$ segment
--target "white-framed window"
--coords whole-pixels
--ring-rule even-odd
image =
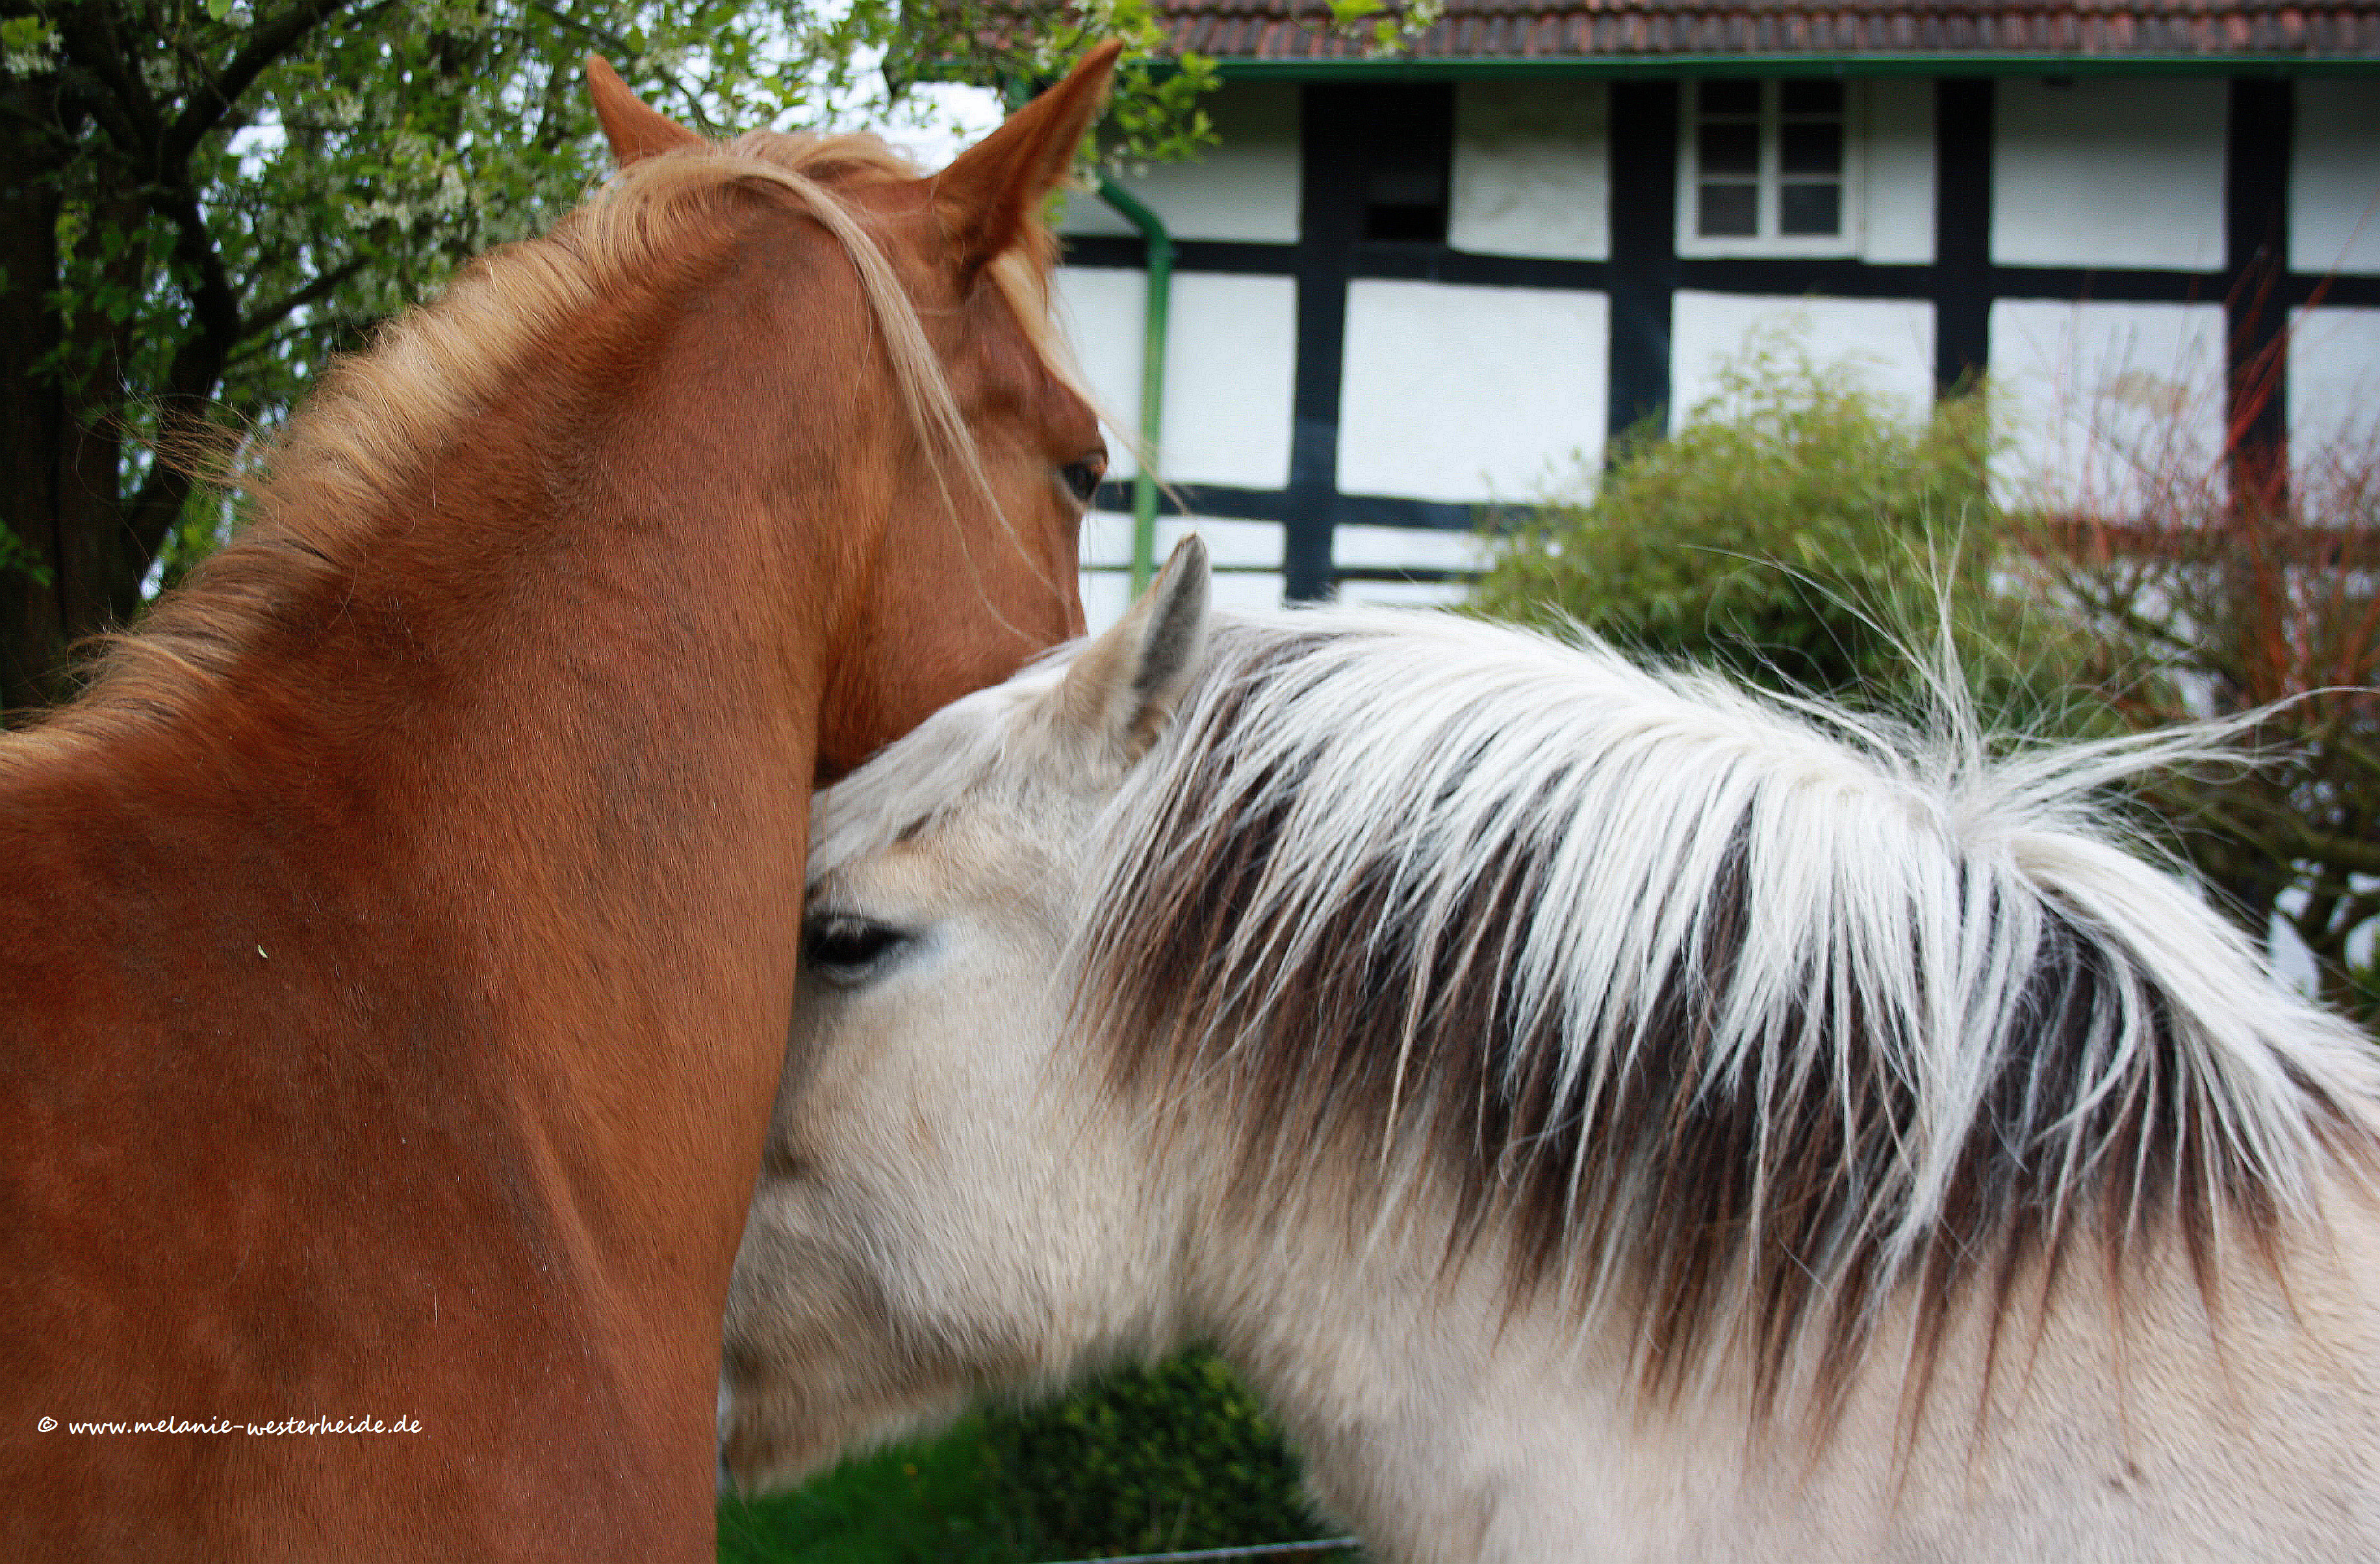
[[[1726,79],[1692,81],[1683,96],[1678,249],[1684,255],[1832,255],[1859,250],[1862,182],[1860,103],[1852,84],[1832,79]]]

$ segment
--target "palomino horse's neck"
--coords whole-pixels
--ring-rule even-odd
[[[2380,1320],[2370,1289],[2380,1241],[2363,1170],[2325,1179],[2325,1225],[2295,1224],[2286,1235],[2289,1280],[2249,1264],[2205,1293],[2179,1242],[2155,1242],[2125,1257],[2122,1280],[2095,1264],[2066,1267],[2054,1294],[2036,1264],[1933,1330],[1905,1297],[1876,1321],[1834,1417],[1764,1419],[1739,1361],[1675,1402],[1640,1395],[1628,1328],[1582,1328],[1557,1310],[1512,1303],[1493,1256],[1450,1272],[1441,1240],[1385,1231],[1356,1240],[1339,1218],[1194,1237],[1190,1314],[1254,1384],[1300,1449],[1312,1492],[1378,1559],[1565,1561],[1582,1557],[1620,1559],[1725,1558],[1742,1564],[1923,1558],[2003,1564],[2067,1557],[2213,1564],[2238,1558],[2358,1561],[2373,1557],[2370,1459]],[[1919,1346],[1934,1353],[1921,1405],[1911,1399]]]

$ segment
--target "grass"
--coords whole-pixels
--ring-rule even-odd
[[[982,1418],[970,1417],[941,1437],[854,1457],[796,1490],[759,1499],[728,1497],[719,1506],[719,1559],[724,1564],[1029,1564],[1003,1511]]]

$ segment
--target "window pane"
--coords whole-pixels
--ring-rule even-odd
[[[1697,172],[1704,175],[1734,175],[1755,176],[1759,174],[1760,133],[1757,124],[1704,123],[1697,127]]]
[[[1757,186],[1746,184],[1705,183],[1699,186],[1697,234],[1706,236],[1752,236],[1757,234]]]
[[[1757,115],[1760,111],[1760,83],[1753,80],[1704,81],[1697,88],[1699,109],[1703,115]]]
[[[1843,129],[1840,122],[1789,122],[1780,127],[1780,171],[1785,175],[1839,175],[1842,170]]]
[[[1781,234],[1791,236],[1831,236],[1840,233],[1841,187],[1835,183],[1815,183],[1807,184],[1787,184],[1780,188],[1779,213]]]
[[[1802,81],[1789,80],[1780,84],[1781,110],[1786,115],[1841,115],[1844,104],[1844,87],[1840,81]]]
[[[1453,97],[1451,83],[1419,85],[1360,85],[1316,96],[1316,113],[1327,103],[1333,122],[1362,127],[1364,219],[1362,238],[1376,241],[1439,243],[1445,239],[1452,138]]]

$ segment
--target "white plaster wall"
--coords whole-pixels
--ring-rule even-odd
[[[1176,272],[1172,288],[1160,471],[1168,480],[1263,489],[1281,489],[1288,479],[1295,356],[1295,285],[1293,278]],[[1055,274],[1058,312],[1087,379],[1114,424],[1108,432],[1112,475],[1126,478],[1138,470],[1130,448],[1138,429],[1146,278],[1138,270],[1063,267]]]
[[[1432,528],[1350,524],[1335,527],[1333,537],[1333,564],[1339,567],[1415,569],[1476,572],[1487,568],[1488,550],[1485,540],[1476,533]]]
[[[1718,394],[1721,370],[1756,349],[1780,353],[1854,377],[1911,418],[1924,418],[1934,395],[1934,307],[1929,301],[1852,299],[1732,295],[1682,290],[1673,297],[1670,427],[1677,430],[1693,411]]]
[[[2289,350],[2287,400],[2292,464],[2301,481],[2316,486],[2343,462],[2352,467],[2380,455],[2380,309],[2323,309],[2294,311]]]
[[[1287,484],[1291,454],[1296,344],[1296,285],[1291,277],[1176,273],[1172,284],[1160,474],[1172,480],[1275,490]]]
[[[2380,80],[2300,80],[2296,85],[2296,126],[2291,183],[2290,265],[2307,272],[2380,272]]]
[[[2004,500],[2115,515],[2134,510],[2160,475],[2188,479],[2205,477],[2221,456],[2226,322],[2222,305],[2080,304],[2002,300],[1994,305],[1990,320],[1991,385],[2009,444],[1995,461],[1995,479]]]
[[[1414,608],[1455,606],[1467,599],[1470,588],[1465,582],[1410,582],[1352,580],[1340,583],[1335,600],[1344,603]]]
[[[1293,84],[1238,83],[1223,86],[1200,100],[1220,140],[1193,162],[1149,166],[1123,176],[1119,182],[1157,213],[1175,238],[1291,243],[1298,239],[1301,197],[1298,91]],[[1132,235],[1138,232],[1093,194],[1078,192],[1070,197],[1059,226],[1067,233]]]
[[[1283,591],[1284,528],[1272,522],[1171,516],[1159,518],[1156,532],[1156,560],[1161,564],[1183,537],[1195,531],[1206,541],[1215,571],[1211,601],[1228,612],[1260,612],[1281,606]],[[1130,604],[1131,515],[1097,511],[1086,517],[1081,536],[1082,593],[1089,632],[1095,634],[1113,624]]]
[[[1933,83],[1925,79],[1888,78],[1865,83],[1867,139],[1863,260],[1878,264],[1930,264],[1934,258],[1936,184]]]
[[[1270,521],[1204,517],[1160,516],[1157,521],[1155,559],[1161,565],[1183,538],[1195,532],[1207,542],[1211,564],[1220,571],[1269,570],[1279,574],[1283,564],[1285,530],[1281,524]],[[1134,517],[1123,512],[1096,511],[1086,516],[1080,537],[1079,556],[1085,570],[1129,570]]]
[[[1476,534],[1435,529],[1343,524],[1333,530],[1333,562],[1338,567],[1438,570],[1475,573],[1487,567],[1487,542]],[[1413,582],[1352,580],[1341,583],[1337,596],[1341,601],[1417,606],[1459,603],[1469,592],[1465,580]]]
[[[1996,261],[2010,264],[2205,270],[2222,265],[2227,87],[2220,79],[2139,79],[2089,78],[2054,88],[2034,79],[2002,79],[1998,85],[1991,249]]]
[[[1455,249],[1475,252],[1599,261],[1609,257],[1608,93],[1599,81],[1467,81],[1457,84],[1448,241]]]
[[[1061,266],[1052,276],[1053,315],[1105,417],[1102,429],[1109,447],[1111,476],[1129,476],[1137,471],[1129,443],[1137,430],[1144,303],[1146,287],[1145,273],[1135,270]]]
[[[1358,279],[1349,285],[1338,455],[1340,491],[1457,503],[1531,496],[1573,465],[1575,453],[1596,460],[1603,443],[1607,386],[1608,297],[1598,293]]]

